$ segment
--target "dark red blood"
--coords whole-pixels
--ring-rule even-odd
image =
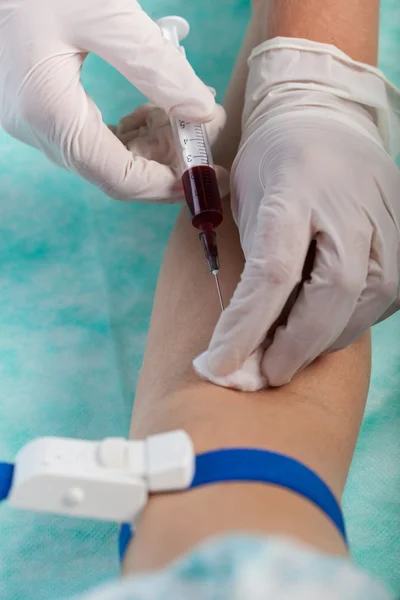
[[[222,205],[215,171],[212,167],[206,166],[196,166],[184,172],[182,179],[186,201],[190,211],[193,226],[199,229],[210,228],[208,227],[216,228],[222,223],[223,219]]]

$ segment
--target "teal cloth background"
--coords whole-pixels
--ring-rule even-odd
[[[54,167],[35,150],[25,147],[0,131],[0,459],[11,460],[22,444],[37,436],[54,435],[93,439],[127,434],[133,396],[144,348],[156,278],[168,236],[177,211],[177,207],[121,204],[106,198],[102,193],[72,175]],[[374,330],[374,361],[372,385],[368,406],[345,498],[345,508],[353,552],[356,560],[400,592],[399,502],[400,426],[400,314]],[[52,600],[80,592],[118,574],[115,525],[22,513],[0,506],[0,599],[5,600]],[[191,22],[193,30],[186,44],[189,58],[200,76],[222,96],[248,19],[248,0],[204,0],[197,4],[173,0],[146,0],[142,5],[155,19],[166,14],[181,14]],[[84,69],[84,85],[99,105],[107,122],[115,122],[143,100],[127,81],[96,57],[90,57]],[[382,0],[380,68],[400,86],[400,5],[398,0]]]

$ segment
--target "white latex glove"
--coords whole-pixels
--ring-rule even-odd
[[[151,184],[151,189],[155,195],[155,199],[167,198],[170,203],[183,202],[183,191],[180,162],[176,153],[176,147],[169,118],[164,110],[149,103],[139,107],[132,113],[123,118],[117,126],[112,128],[116,136],[135,157],[139,156],[146,160],[150,175],[154,164],[158,170],[159,165],[165,165],[165,177],[161,179],[155,176]],[[210,144],[213,145],[224,126],[226,119],[225,111],[222,106],[216,104],[213,119],[205,124]],[[221,195],[225,196],[229,191],[229,173],[220,166],[215,167]]]
[[[154,103],[164,108],[167,114],[194,121],[208,121],[212,119],[215,105],[213,95],[194,73],[188,62],[173,44],[164,40],[158,27],[134,0],[0,0],[0,123],[8,133],[20,140],[41,150],[54,162],[80,175],[101,188],[112,197],[125,200],[153,198],[158,193],[153,187],[154,182],[170,181],[170,171],[165,165],[149,164],[145,159],[133,156],[104,124],[99,109],[85,91],[80,80],[82,64],[89,52],[94,52],[113,66]]]
[[[394,313],[400,307],[400,173],[388,152],[396,153],[396,113],[400,108],[399,95],[378,70],[355,62],[332,46],[299,40],[275,39],[255,49],[251,58],[243,121],[243,135],[239,152],[233,167],[231,182],[233,214],[239,229],[246,262],[242,277],[230,304],[219,320],[208,351],[208,366],[215,379],[237,371],[261,344],[260,372],[269,385],[278,386],[289,382],[294,375],[321,354],[346,347],[372,325]],[[297,300],[292,293],[301,281],[306,256],[312,239],[318,243],[311,279],[305,282]],[[271,333],[291,294],[287,324],[277,327],[271,344]]]

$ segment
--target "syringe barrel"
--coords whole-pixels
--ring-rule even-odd
[[[171,118],[170,121],[177,154],[182,174],[188,169],[197,166],[214,166],[208,135],[204,124],[196,123],[191,123],[181,119]]]
[[[206,227],[216,227],[221,224],[223,217],[222,206],[216,173],[214,167],[210,146],[205,126],[201,124],[194,124],[183,120],[171,119],[171,123],[180,165],[185,196],[190,212],[193,226],[202,229]]]

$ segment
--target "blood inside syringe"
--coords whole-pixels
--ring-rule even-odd
[[[202,242],[204,251],[211,271],[218,271],[219,267],[219,262],[215,229],[223,222],[223,214],[221,201],[216,174],[214,168],[210,166],[196,166],[186,170],[183,174],[182,179],[185,197],[187,203],[190,211],[193,226],[200,230],[200,238]]]

